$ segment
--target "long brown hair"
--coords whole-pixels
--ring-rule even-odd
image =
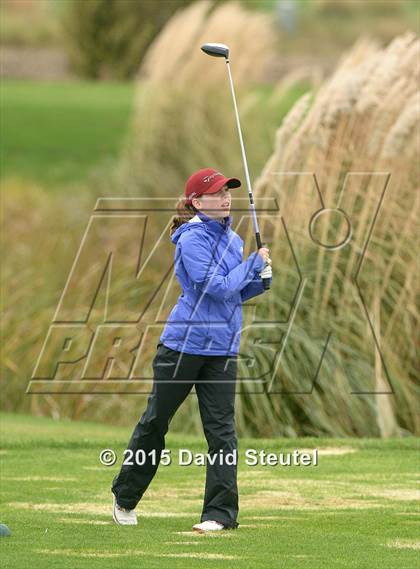
[[[169,231],[170,236],[172,236],[174,232],[178,227],[184,223],[188,222],[189,220],[195,216],[198,211],[192,204],[185,203],[185,198],[183,197],[179,199],[176,208],[177,212],[177,216],[173,220],[172,224]]]

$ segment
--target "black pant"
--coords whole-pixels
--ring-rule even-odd
[[[154,378],[153,387],[148,399],[147,407],[133,433],[127,447],[133,451],[132,465],[123,465],[119,473],[113,480],[112,489],[120,506],[129,509],[134,509],[142,497],[157,471],[162,451],[165,447],[165,436],[172,418],[195,384],[201,418],[210,456],[216,454],[223,455],[237,451],[237,441],[234,416],[235,386],[237,371],[237,356],[209,356],[188,354],[172,350],[162,344],[158,344],[158,350],[153,362]],[[200,521],[213,520],[218,521],[229,528],[237,528],[238,502],[237,475],[236,461],[232,464],[227,464],[223,461],[216,460],[214,465],[206,464],[206,481],[204,503]],[[142,465],[135,464],[135,454],[138,449],[143,449],[146,460]],[[156,453],[156,460],[148,453],[155,449]]]

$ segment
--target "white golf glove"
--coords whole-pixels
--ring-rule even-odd
[[[271,265],[267,264],[267,266],[263,269],[261,273],[259,273],[261,278],[272,278],[272,269]]]

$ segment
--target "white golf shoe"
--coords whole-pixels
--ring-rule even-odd
[[[127,509],[123,508],[117,504],[115,495],[113,493],[113,518],[116,523],[120,525],[137,525],[137,515],[134,509],[132,510]]]
[[[223,530],[225,526],[222,524],[218,522],[212,520],[208,520],[201,523],[197,524],[194,525],[192,529],[195,531],[199,533],[204,533]]]

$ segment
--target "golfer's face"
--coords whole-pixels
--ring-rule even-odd
[[[219,218],[229,216],[231,205],[231,194],[230,190],[226,185],[222,189],[215,193],[202,195],[198,200],[200,204],[199,208],[206,216],[213,218]]]

